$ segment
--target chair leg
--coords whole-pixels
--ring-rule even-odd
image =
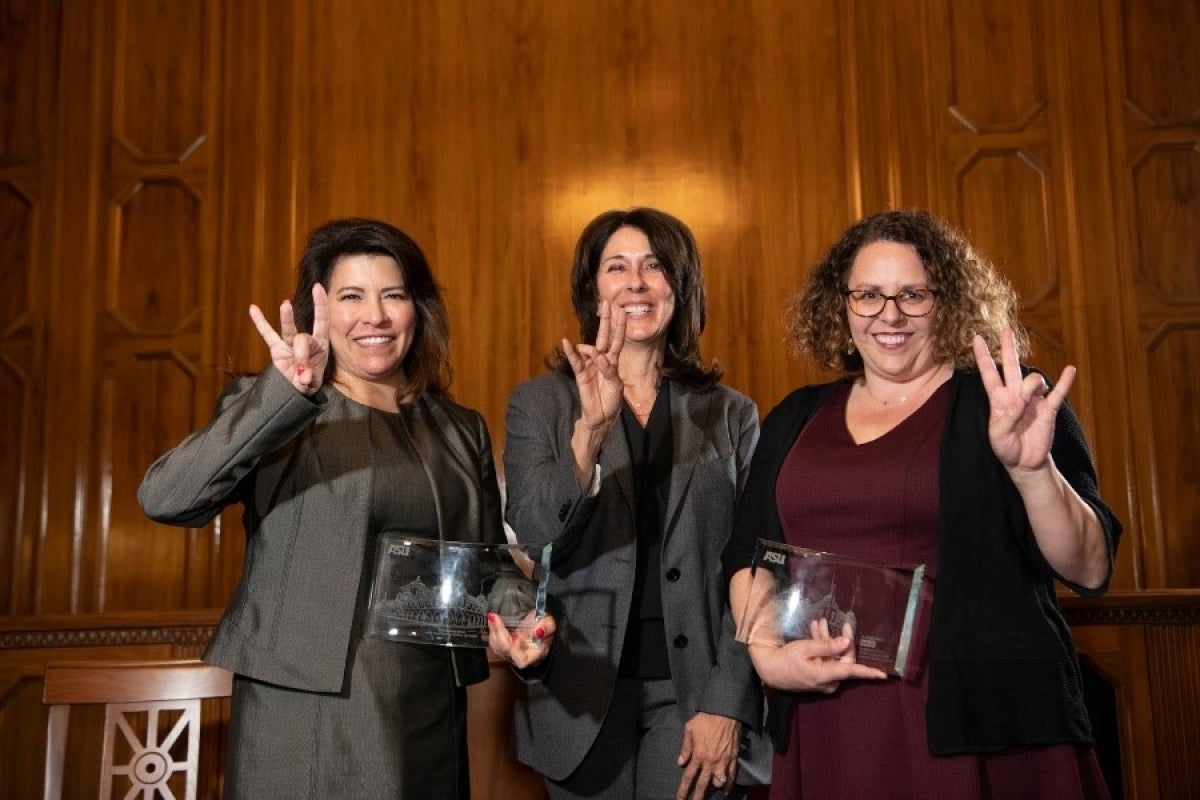
[[[66,743],[70,711],[70,705],[52,705],[49,711],[44,778],[43,800],[60,800],[62,794]]]

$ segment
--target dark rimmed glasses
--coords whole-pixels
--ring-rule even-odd
[[[905,289],[896,294],[888,295],[875,290],[843,290],[842,294],[847,297],[850,310],[858,316],[870,318],[881,314],[889,300],[894,302],[898,310],[907,317],[924,317],[932,311],[938,290],[926,288],[919,289]]]

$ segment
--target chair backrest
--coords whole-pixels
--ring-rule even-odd
[[[46,748],[44,800],[59,800],[62,794],[70,708],[77,704],[102,704],[105,708],[103,749],[99,798],[110,798],[115,780],[121,797],[196,797],[199,756],[201,699],[227,697],[232,691],[232,673],[195,659],[158,661],[89,661],[53,662],[45,665],[43,703],[50,706]]]

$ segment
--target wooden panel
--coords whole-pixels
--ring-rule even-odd
[[[1122,0],[1117,6],[1121,21],[1120,45],[1126,66],[1120,86],[1127,108],[1138,116],[1144,124],[1154,127],[1192,126],[1200,116],[1200,51],[1196,46],[1196,32],[1200,27],[1200,4],[1189,2]],[[1154,58],[1144,56],[1154,52]]]
[[[1200,326],[1200,130],[1195,125],[1200,109],[1200,81],[1195,43],[1200,10],[1195,3],[1104,3],[1103,37],[1112,122],[1111,157],[1118,181],[1113,193],[1123,304],[1128,315],[1124,326],[1131,379],[1127,394],[1132,423],[1130,453],[1137,467],[1131,490],[1141,499],[1131,515],[1142,531],[1147,586],[1196,586],[1200,576],[1197,562],[1200,521],[1195,496],[1200,480],[1195,465],[1195,448],[1200,426],[1195,361],[1178,363],[1173,359],[1195,357],[1196,331]],[[1163,59],[1163,69],[1154,69],[1145,54],[1151,46]]]
[[[192,535],[146,522],[134,495],[153,454],[146,444],[121,440],[131,432],[154,430],[154,445],[169,447],[195,428],[197,405],[210,410],[216,370],[204,362],[211,330],[216,246],[212,113],[218,87],[215,66],[218,16],[210,3],[163,4],[146,0],[112,0],[112,84],[98,88],[111,104],[111,116],[100,132],[109,141],[108,254],[105,267],[103,315],[99,322],[105,369],[95,374],[96,447],[90,450],[88,544],[81,572],[89,591],[79,600],[84,608],[121,610],[184,608],[209,597],[207,560],[214,533],[209,529]],[[174,373],[169,391],[150,391],[169,370],[155,370],[149,360],[184,360],[187,374]],[[153,575],[145,575],[147,559],[158,566]],[[199,549],[200,563],[190,558],[192,548]],[[130,426],[135,417],[149,422]]]
[[[1149,442],[1143,443],[1152,448],[1162,536],[1161,553],[1173,584],[1181,586],[1200,586],[1200,477],[1200,461],[1197,457],[1197,444],[1200,440],[1200,374],[1194,366],[1200,362],[1200,321],[1189,325],[1177,324],[1168,325],[1148,343],[1146,355],[1147,368],[1157,379],[1149,416],[1142,424],[1149,426]]]
[[[927,26],[922,39],[930,48],[923,76],[930,102],[932,144],[925,172],[909,169],[912,178],[929,180],[930,205],[960,224],[1018,285],[1023,301],[1022,323],[1031,330],[1031,363],[1055,377],[1065,364],[1076,364],[1081,371],[1069,398],[1091,441],[1105,494],[1123,519],[1135,517],[1126,388],[1124,352],[1123,299],[1128,290],[1119,276],[1111,200],[1112,187],[1105,119],[1111,100],[1105,93],[1103,40],[1099,24],[1101,3],[1037,0],[1027,3],[984,3],[966,9],[945,0],[922,3]],[[1118,559],[1114,586],[1140,586],[1142,557],[1141,528],[1130,524]],[[948,52],[932,44],[945,40],[968,40],[963,25],[981,38],[1005,38],[1004,46],[977,47],[968,59],[955,55],[970,48],[965,43]]]
[[[297,117],[337,121],[300,129],[299,152],[321,154],[297,163],[301,230],[338,213],[365,213],[391,218],[423,244],[446,291],[452,316],[458,397],[484,412],[499,442],[507,391],[518,381],[542,370],[542,360],[563,335],[576,335],[566,289],[572,246],[586,221],[607,208],[647,204],[663,207],[690,223],[700,240],[712,300],[706,351],[728,365],[730,381],[768,404],[811,372],[788,358],[780,321],[783,303],[804,270],[855,213],[848,198],[845,88],[827,79],[840,61],[839,3],[813,3],[799,16],[784,4],[703,4],[681,14],[670,5],[631,3],[536,4],[444,2],[435,14],[420,13],[421,3],[362,3],[362,15],[348,19],[337,3],[312,2],[297,20]]]
[[[973,134],[1023,130],[1041,111],[1045,103],[1044,70],[1036,44],[1040,38],[1040,17],[1037,0],[988,0],[984,2],[948,4],[950,55],[949,109],[952,116]]]
[[[164,3],[153,0],[114,0],[115,31],[113,90],[113,137],[137,159],[182,162],[211,135],[206,115],[212,67],[207,49],[209,25],[206,18],[212,13],[211,2]]]
[[[1140,283],[1152,302],[1170,305],[1188,304],[1194,306],[1200,304],[1200,201],[1200,146],[1195,142],[1153,146],[1138,157],[1131,167],[1132,203],[1136,261],[1135,265]]]
[[[8,588],[0,593],[0,613],[12,613],[21,607],[20,591],[28,564],[25,556],[31,541],[29,522],[37,494],[31,491],[30,461],[37,463],[32,432],[39,414],[36,397],[41,375],[33,359],[34,333],[39,334],[33,307],[36,300],[33,295],[35,266],[33,262],[35,219],[34,205],[12,185],[0,182],[0,270],[14,290],[0,299],[0,406],[8,410],[0,421],[0,437],[7,452],[0,460],[0,497],[8,501],[0,501],[0,574]]]
[[[377,214],[410,230],[430,253],[451,305],[458,398],[484,411],[500,449],[506,395],[574,325],[565,295],[570,251],[582,223],[604,208],[650,202],[691,222],[701,243],[711,297],[705,348],[765,410],[791,388],[820,376],[790,356],[779,325],[785,299],[849,219],[888,203],[929,205],[962,224],[1020,285],[1034,342],[1033,362],[1053,373],[1069,361],[1082,369],[1070,399],[1089,431],[1107,495],[1130,525],[1118,566],[1116,586],[1191,585],[1197,535],[1191,473],[1176,452],[1198,428],[1191,365],[1172,363],[1200,318],[1197,97],[1194,6],[1167,15],[1160,4],[1045,0],[960,6],[945,0],[821,0],[796,9],[778,0],[688,6],[620,0],[535,5],[509,0],[422,2],[292,2],[162,4],[141,0],[84,0],[64,5],[2,0],[5,63],[17,65],[0,110],[0,247],[12,273],[0,331],[5,437],[20,441],[0,466],[0,573],[9,576],[3,611],[194,607],[224,602],[240,571],[241,533],[235,510],[201,532],[171,531],[141,520],[132,494],[149,460],[205,420],[228,367],[259,369],[266,352],[245,316],[249,301],[269,306],[291,293],[296,257],[309,227],[337,213]],[[1169,70],[1149,70],[1146,54],[1164,49],[1175,57]],[[143,553],[155,553],[158,575],[142,580]]]
[[[1028,361],[1054,377],[1061,370],[1066,349],[1063,300],[1064,249],[1054,234],[1062,222],[1056,199],[1064,190],[1064,174],[1052,148],[1051,114],[1058,99],[1048,78],[1044,43],[1050,24],[1041,2],[991,2],[976,4],[934,3],[930,18],[930,38],[948,38],[953,46],[929,60],[931,84],[944,90],[930,92],[935,118],[934,133],[941,152],[933,170],[933,190],[948,217],[964,229],[978,249],[1012,281],[1022,299],[1022,322],[1029,330],[1033,348]]]
[[[1173,690],[1156,692],[1153,708],[1158,727],[1173,734],[1162,737],[1157,754],[1158,771],[1162,797],[1179,798],[1195,797],[1200,790],[1200,765],[1195,752],[1196,734],[1200,729],[1200,683],[1195,679],[1200,673],[1200,630],[1193,626],[1154,626],[1147,630],[1147,651],[1151,672],[1160,686],[1169,686]]]
[[[8,412],[0,423],[0,441],[4,441],[0,463],[0,587],[0,615],[31,611],[31,577],[42,496],[40,473],[44,460],[38,434],[44,414],[45,318],[46,263],[52,252],[47,205],[54,174],[53,100],[57,78],[59,9],[56,4],[14,0],[0,4],[0,85],[0,269],[5,281],[5,292],[0,301],[0,403]]]
[[[145,466],[174,443],[182,431],[189,430],[194,414],[189,402],[196,392],[197,378],[190,366],[170,358],[138,358],[118,363],[109,371],[99,404],[101,423],[98,431],[97,458],[104,463],[131,465],[125,469],[115,469],[102,478],[101,493],[107,509],[104,553],[104,591],[111,600],[104,605],[114,609],[185,608],[191,595],[205,596],[210,581],[206,551],[197,541],[201,534],[153,523],[144,516],[135,496]],[[155,564],[155,569],[147,571],[146,564]]]
[[[1125,799],[1190,798],[1200,795],[1200,773],[1194,758],[1195,729],[1200,719],[1200,686],[1195,679],[1200,665],[1200,590],[1147,590],[1139,592],[1114,592],[1100,599],[1063,597],[1063,606],[1077,645],[1085,661],[1097,668],[1115,692],[1121,766]]]
[[[0,52],[4,53],[5,74],[11,77],[3,82],[0,96],[0,169],[20,165],[38,165],[43,155],[42,141],[47,101],[56,72],[50,48],[57,19],[56,11],[38,0],[9,0],[0,7]]]

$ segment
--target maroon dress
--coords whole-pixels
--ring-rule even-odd
[[[846,682],[834,695],[804,694],[793,704],[787,752],[775,755],[770,798],[778,798],[939,798],[949,800],[980,798],[1108,798],[1108,793],[1092,749],[1065,745],[1037,748],[1015,748],[993,754],[934,757],[928,753],[925,717],[928,673],[923,667],[927,631],[921,631],[913,648],[918,668],[903,679]],[[776,491],[781,524],[787,543],[882,563],[927,564],[926,605],[929,609],[938,566],[937,527],[939,449],[950,397],[949,382],[893,430],[872,441],[856,445],[844,423],[850,383],[837,387],[798,438],[780,471]]]

